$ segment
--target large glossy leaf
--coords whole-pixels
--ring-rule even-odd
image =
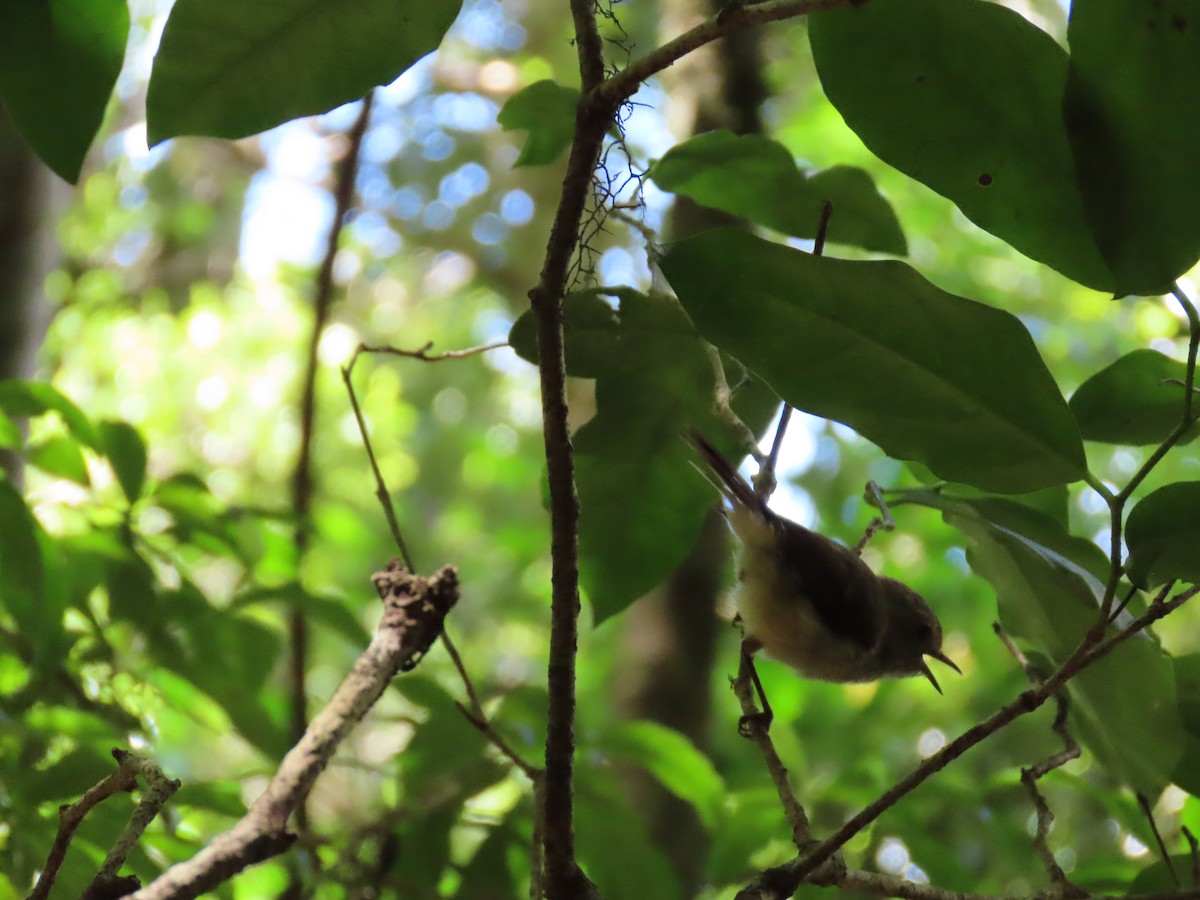
[[[122,65],[130,20],[126,0],[5,0],[0,5],[0,102],[37,155],[63,179],[75,183],[87,152],[102,121],[109,97]]]
[[[1183,410],[1183,386],[1169,381],[1183,382],[1186,372],[1186,365],[1151,349],[1139,349],[1122,357],[1085,381],[1071,397],[1069,404],[1084,439],[1131,445],[1158,444],[1180,423]]]
[[[1012,10],[981,0],[874,0],[845,9],[814,14],[808,19],[814,58],[826,95],[865,144],[880,158],[953,201],[969,219],[1023,253],[1088,286],[1109,291],[1115,286],[1085,219],[1061,108],[1067,77],[1067,56],[1054,40]]]
[[[512,95],[506,102],[496,118],[503,130],[524,130],[528,132],[528,138],[515,163],[515,167],[543,165],[554,161],[571,143],[574,134],[576,111],[580,96],[579,89],[564,86],[550,80],[541,80]]]
[[[580,538],[581,580],[598,622],[613,616],[659,583],[683,560],[698,535],[704,514],[718,496],[695,468],[695,455],[683,438],[687,429],[699,428],[730,455],[739,455],[726,427],[713,413],[716,382],[707,347],[674,298],[622,290],[615,293],[616,306],[590,293],[569,296],[564,305],[567,362],[570,373],[595,378],[597,414],[575,434],[576,474],[581,506]],[[777,401],[760,381],[750,381],[735,394],[735,407],[752,429],[764,427]],[[535,361],[537,352],[531,321],[524,315],[513,327],[510,338],[520,354]]]
[[[904,499],[942,510],[945,520],[967,536],[969,564],[996,590],[1001,623],[1009,633],[1055,665],[1064,662],[1095,621],[1104,584],[1097,569],[1107,564],[1093,544],[1070,534],[1052,518],[1004,499],[966,500],[929,492],[908,492]],[[1154,795],[1171,781],[1184,748],[1184,733],[1177,706],[1174,674],[1170,658],[1148,637],[1136,637],[1069,681],[1072,727],[1089,749],[1120,778],[1136,789]]]
[[[1192,0],[1074,0],[1069,24],[1070,68],[1064,111],[1085,208],[1099,247],[1116,278],[1118,293],[1163,294],[1200,256],[1200,181],[1195,174],[1196,159],[1200,157],[1200,10]]]
[[[809,176],[799,170],[789,151],[778,142],[761,135],[736,135],[726,129],[701,134],[673,148],[650,168],[649,176],[661,189],[684,195],[702,205],[711,207],[797,237],[810,239],[816,236],[824,201],[832,203],[833,211],[827,234],[828,240],[899,255],[906,253],[906,242],[893,209],[878,192],[870,175],[861,169],[839,166]]]
[[[1196,551],[1200,536],[1200,481],[1170,484],[1155,491],[1141,500],[1131,511],[1126,525],[1125,536],[1129,551],[1128,570],[1130,579],[1142,587],[1158,585],[1173,578],[1193,583],[1200,581],[1200,555]]]
[[[275,0],[266,4],[250,4],[235,0],[178,0],[171,11],[154,64],[147,95],[148,139],[152,145],[183,133],[239,139],[298,117],[321,113],[360,97],[376,85],[389,83],[424,55],[436,49],[461,7],[452,0],[435,0],[429,3],[398,3],[393,0],[347,0],[332,5],[314,0]]]
[[[920,461],[941,477],[997,492],[1024,492],[1081,479],[1085,471],[1083,448],[1075,422],[1023,324],[1007,313],[939,290],[902,262],[840,260],[803,253],[733,230],[716,230],[670,245],[661,267],[702,335],[762,376],[786,400],[802,410],[850,425],[896,458]]]

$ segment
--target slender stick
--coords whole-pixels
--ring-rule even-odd
[[[345,221],[352,203],[360,150],[370,117],[374,94],[368,93],[363,100],[359,115],[348,133],[349,145],[338,169],[334,190],[335,212],[327,238],[325,252],[316,276],[313,303],[314,311],[302,384],[300,446],[292,481],[292,507],[297,523],[295,537],[297,564],[303,559],[309,543],[310,527],[309,519],[314,491],[312,452],[316,422],[316,385],[319,343],[328,320],[333,301],[333,266]],[[297,741],[304,735],[308,721],[308,699],[306,687],[309,635],[307,618],[301,608],[291,610],[288,623],[290,651],[288,678],[291,708],[290,730],[293,741]],[[297,824],[302,832],[308,828],[307,805],[303,802],[296,809]]]

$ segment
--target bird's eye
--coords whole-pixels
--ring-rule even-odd
[[[926,641],[932,638],[933,634],[933,628],[929,623],[921,622],[917,624],[915,631],[915,637],[921,641]]]

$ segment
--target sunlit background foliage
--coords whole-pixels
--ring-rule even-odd
[[[368,577],[394,554],[339,371],[360,343],[446,350],[505,340],[536,277],[563,164],[514,168],[525,135],[497,127],[496,113],[513,92],[548,76],[573,83],[566,18],[542,0],[469,0],[440,50],[377,94],[351,214],[334,267],[339,298],[320,342],[312,542],[300,559],[292,510],[300,383],[312,316],[313,275],[333,218],[329,184],[357,104],[234,143],[188,137],[145,149],[144,84],[167,3],[134,3],[134,33],[116,97],[80,182],[53,214],[62,256],[44,284],[55,311],[37,366],[87,421],[50,411],[31,420],[26,492],[41,527],[55,537],[69,604],[60,660],[35,660],[9,622],[0,645],[0,897],[24,895],[52,840],[55,810],[108,772],[110,746],[141,747],[184,785],[131,864],[145,880],[231,824],[288,747],[287,613],[299,607],[313,623],[308,689],[317,709],[359,652],[380,610]],[[405,537],[423,571],[450,561],[460,568],[464,596],[448,625],[499,729],[534,763],[541,753],[549,566],[536,370],[506,348],[439,364],[384,356],[362,357],[354,379]],[[463,685],[438,647],[415,673],[399,679],[318,785],[309,807],[317,839],[234,880],[223,897],[275,896],[298,877],[317,885],[317,897],[517,897],[528,883],[529,782],[498,758],[453,707]],[[899,507],[897,531],[874,542],[868,561],[918,588],[937,607],[963,678],[944,677],[945,697],[914,681],[842,686],[800,681],[776,663],[760,667],[777,716],[773,735],[820,833],[836,825],[953,736],[1018,693],[1026,678],[993,634],[995,595],[966,565],[962,538],[931,511]],[[715,718],[705,752],[659,729],[616,722],[611,696],[626,635],[620,616],[592,631],[586,606],[580,677],[578,814],[582,862],[611,897],[680,897],[681,886],[621,792],[620,765],[640,762],[696,808],[709,834],[703,896],[726,897],[756,869],[791,857],[788,831],[757,755],[736,735],[737,708],[726,682],[736,663],[736,633],[728,630],[710,683],[693,686],[715,696]],[[1019,314],[1066,392],[1119,355],[1145,345],[1183,355],[1179,315],[1159,300],[1114,302],[1016,254],[927,189],[875,160],[821,96],[799,21],[768,31],[769,127],[800,161],[814,167],[853,163],[869,170],[901,219],[912,264],[939,287]],[[1030,843],[1033,812],[1017,773],[1057,749],[1044,709],[971,752],[852,841],[846,852],[855,863],[953,888],[1021,894],[1041,886]],[[914,486],[919,479],[846,428],[799,415],[789,432],[779,510],[852,544],[872,514],[861,498],[865,481]],[[1150,835],[1133,799],[1088,753],[1047,780],[1059,864],[1080,884],[1118,889],[1145,865]],[[629,198],[638,174],[682,136],[667,132],[668,92],[652,81],[626,112],[626,151],[609,157],[610,172]],[[590,259],[598,284],[650,286],[642,236],[611,218]],[[58,896],[78,895],[125,811],[116,800],[88,819],[59,882]],[[138,455],[84,437],[89,427],[112,420],[132,424],[147,448],[146,488],[128,496],[118,470]],[[1165,833],[1200,829],[1197,801],[1173,787],[1152,800]],[[1106,547],[1107,512],[1087,490],[1069,497],[1071,523]],[[614,6],[626,47],[655,42],[653,6]],[[1093,471],[1120,485],[1146,454],[1089,445]],[[1197,612],[1184,609],[1161,632],[1174,653],[1199,650]],[[1060,38],[1066,19],[1055,3],[1015,4]],[[1196,473],[1193,452],[1165,463],[1145,489]],[[645,182],[646,221],[658,228],[671,198]],[[587,411],[587,384],[573,387]]]

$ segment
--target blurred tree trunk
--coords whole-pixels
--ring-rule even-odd
[[[722,516],[715,509],[709,515],[690,554],[664,584],[630,608],[625,616],[626,652],[618,694],[619,711],[625,718],[653,720],[681,732],[703,749],[708,742],[711,713],[711,686],[718,631],[725,626],[715,614],[723,567],[730,551],[729,533]],[[675,135],[688,136],[724,127],[740,134],[762,132],[759,107],[766,96],[758,29],[750,29],[696,51],[664,73],[670,104],[668,118]],[[708,838],[692,807],[666,791],[642,769],[623,771],[625,785],[634,804],[647,823],[653,841],[665,851],[683,887],[685,897],[695,895],[704,881]],[[663,35],[670,37],[702,22],[724,5],[724,0],[662,0]],[[732,222],[731,217],[679,198],[671,214],[670,232],[676,238]]]
[[[46,166],[38,160],[13,127],[4,110],[0,106],[0,378],[29,378],[35,373],[37,351],[43,340],[51,309],[43,296],[43,281],[58,260],[54,232],[56,196],[67,193]],[[0,463],[11,478],[18,481],[20,470],[18,457],[7,451],[0,451]]]

